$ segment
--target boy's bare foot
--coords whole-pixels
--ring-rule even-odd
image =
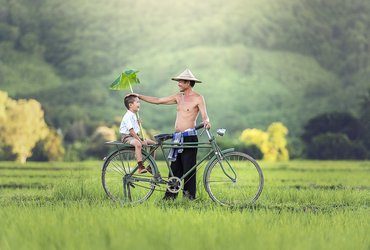
[[[152,174],[152,170],[150,166],[146,167],[147,173],[148,171],[151,175]]]
[[[146,168],[143,166],[141,167],[139,167],[138,170],[139,174],[143,174],[148,172]]]

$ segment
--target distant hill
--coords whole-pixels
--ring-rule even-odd
[[[164,96],[177,92],[177,85],[169,79],[189,67],[204,83],[195,85],[195,89],[206,97],[208,111],[215,127],[228,127],[232,133],[238,133],[246,127],[256,127],[264,129],[272,122],[281,121],[288,127],[292,136],[300,135],[304,122],[317,114],[334,110],[346,111],[356,113],[359,108],[358,98],[365,89],[369,88],[370,56],[369,50],[370,2],[362,0],[353,1],[337,0],[303,0],[298,2],[294,0],[239,0],[227,2],[216,0],[201,2],[193,0],[133,1],[112,0],[107,3],[100,1],[65,0],[13,1],[0,0],[0,89],[8,92],[14,98],[36,98],[43,104],[49,125],[66,131],[72,129],[75,122],[82,121],[90,132],[99,124],[111,124],[124,113],[122,97],[129,92],[108,90],[108,86],[125,67],[140,69],[139,77],[142,83],[134,90],[147,95]],[[166,131],[173,128],[175,107],[142,104],[142,116],[145,128]]]

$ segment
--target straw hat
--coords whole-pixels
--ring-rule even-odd
[[[179,76],[171,78],[171,79],[175,81],[182,80],[186,80],[193,81],[197,83],[201,83],[203,81],[201,81],[194,77],[194,76],[190,70],[188,69],[187,69],[183,72],[179,75]]]

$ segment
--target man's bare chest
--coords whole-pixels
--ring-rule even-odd
[[[196,112],[196,114],[199,110],[198,107],[197,98],[193,97],[195,96],[190,96],[180,95],[179,98],[177,108],[178,111],[183,112],[188,112],[192,113]]]

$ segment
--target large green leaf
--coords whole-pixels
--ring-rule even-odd
[[[127,69],[111,84],[110,89],[115,90],[119,90],[132,89],[132,86],[140,83],[140,81],[137,77],[138,70],[128,69]]]

